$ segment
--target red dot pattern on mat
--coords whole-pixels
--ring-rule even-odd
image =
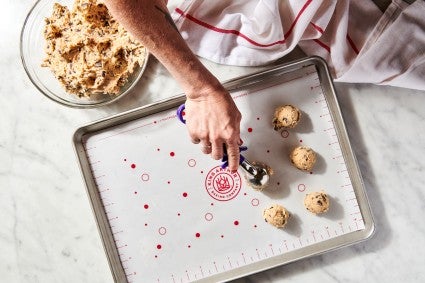
[[[252,128],[248,128],[248,132],[252,132],[254,130]]]
[[[181,195],[183,195],[183,197],[187,197],[189,195],[185,192]]]
[[[147,205],[146,203],[144,206],[145,209],[148,209],[149,207],[148,203]]]
[[[239,225],[239,221],[235,220],[234,223],[235,226]]]
[[[136,164],[131,164],[131,168],[134,169],[136,168]]]
[[[159,243],[157,246],[157,249],[161,249],[162,247]]]
[[[201,236],[200,233],[196,233],[195,236],[198,238]]]
[[[173,157],[175,156],[175,153],[174,152],[170,152],[170,156]]]

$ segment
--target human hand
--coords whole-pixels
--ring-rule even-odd
[[[186,101],[185,115],[187,128],[193,143],[201,145],[201,151],[205,154],[211,154],[212,158],[217,160],[222,158],[224,153],[224,145],[227,152],[229,168],[232,172],[238,169],[240,156],[239,147],[242,143],[240,136],[240,128],[241,114],[238,109],[229,93],[223,88],[204,91],[201,95],[189,96]]]

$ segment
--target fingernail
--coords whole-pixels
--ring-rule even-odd
[[[240,138],[239,145],[242,145],[243,144],[243,140],[241,139]]]
[[[236,170],[231,170],[231,173],[236,173],[238,171]]]

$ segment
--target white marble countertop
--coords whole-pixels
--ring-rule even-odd
[[[116,104],[99,109],[81,110],[66,108],[55,103],[42,96],[31,83],[24,72],[19,55],[19,35],[24,18],[34,1],[6,1],[0,11],[0,29],[2,36],[0,43],[0,211],[0,277],[2,282],[113,282],[112,278],[79,170],[71,141],[72,134],[80,126],[101,118],[180,93],[180,89],[160,64],[154,59],[150,61],[145,75],[134,91]],[[237,280],[237,282],[318,282],[425,282],[425,225],[422,216],[424,210],[425,158],[425,93],[406,89],[369,85],[336,83],[338,98],[355,154],[358,160],[376,223],[376,233],[372,238],[364,242]],[[222,81],[258,70],[257,69],[220,66],[204,62]]]

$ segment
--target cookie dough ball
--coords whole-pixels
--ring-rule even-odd
[[[283,228],[286,224],[290,216],[289,212],[282,206],[277,204],[275,204],[263,210],[263,216],[265,220],[265,221],[278,228]]]
[[[312,170],[316,162],[316,154],[311,148],[304,146],[299,146],[295,148],[294,148],[292,152],[290,154],[290,159],[292,164],[297,168],[301,170],[310,171]]]
[[[279,107],[275,110],[274,117],[272,121],[274,129],[275,130],[279,130],[283,128],[294,128],[298,123],[301,117],[301,113],[299,109],[294,106],[290,105],[285,105]]]
[[[308,211],[309,211],[315,214],[319,214],[327,212],[329,208],[330,204],[328,195],[324,192],[323,191],[319,192],[313,192],[306,195],[304,199],[304,205]]]

